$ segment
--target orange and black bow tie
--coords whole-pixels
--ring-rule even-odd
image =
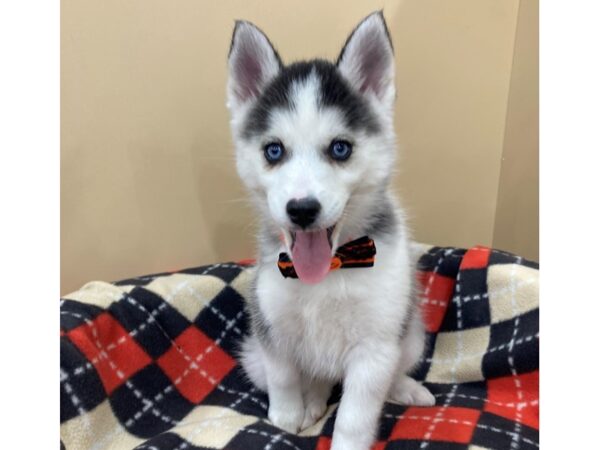
[[[372,267],[374,264],[376,249],[374,241],[366,236],[347,243],[338,248],[331,260],[330,270],[334,270],[342,268],[351,268]],[[286,278],[298,278],[291,259],[287,253],[280,253],[279,257],[278,266],[282,274]]]

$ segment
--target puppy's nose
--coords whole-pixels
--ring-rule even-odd
[[[291,221],[303,228],[305,228],[312,224],[316,219],[320,211],[321,206],[318,200],[313,197],[307,197],[300,199],[293,199],[288,202],[286,206],[286,210]]]

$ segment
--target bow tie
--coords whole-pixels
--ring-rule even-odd
[[[347,243],[338,248],[331,260],[330,270],[336,270],[342,268],[350,268],[373,267],[376,251],[374,241],[366,236],[360,238]],[[298,278],[291,259],[287,253],[280,253],[278,263],[277,263],[283,277]]]

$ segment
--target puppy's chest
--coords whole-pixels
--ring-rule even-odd
[[[336,377],[340,375],[344,359],[349,349],[370,334],[369,328],[379,320],[375,305],[368,305],[368,299],[358,293],[351,293],[342,288],[325,290],[308,290],[304,292],[290,292],[277,310],[273,323],[273,331],[277,339],[287,351],[291,352],[304,369],[318,375]]]

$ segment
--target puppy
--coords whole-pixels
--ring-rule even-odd
[[[389,190],[396,157],[393,109],[395,96],[393,47],[382,12],[376,12],[363,19],[349,36],[335,63],[318,59],[285,65],[265,34],[250,22],[237,21],[229,55],[228,100],[238,173],[248,189],[259,218],[259,251],[253,295],[249,300],[252,333],[243,343],[240,360],[249,379],[269,396],[268,417],[273,424],[293,434],[311,426],[324,415],[333,384],[343,382],[343,394],[337,412],[332,441],[333,450],[367,450],[374,441],[384,401],[389,400],[408,405],[434,405],[435,399],[425,387],[408,376],[424,350],[424,327],[417,306],[414,268],[409,255],[410,236],[402,209]]]

